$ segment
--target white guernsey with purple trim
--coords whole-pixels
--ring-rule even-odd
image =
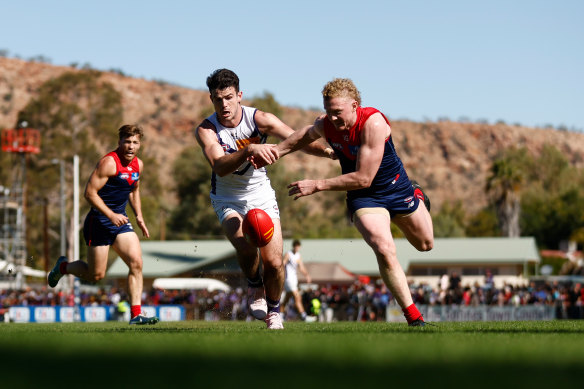
[[[233,212],[237,212],[244,216],[251,208],[261,208],[273,218],[280,218],[274,191],[267,175],[266,167],[255,169],[247,160],[235,172],[221,177],[212,172],[210,199],[220,222],[224,220],[226,216]],[[266,142],[267,136],[260,132],[255,121],[256,108],[242,106],[242,119],[236,127],[225,127],[219,121],[215,112],[206,119],[214,126],[218,141],[226,154],[234,153],[252,143],[262,144]]]

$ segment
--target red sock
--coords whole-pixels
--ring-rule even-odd
[[[63,274],[68,274],[67,272],[67,268],[68,262],[64,262],[60,264],[59,269],[60,273]]]
[[[409,324],[418,319],[422,319],[423,320],[421,313],[420,313],[415,305],[416,304],[412,304],[406,308],[402,310],[406,319],[408,323]]]
[[[140,314],[141,314],[141,305],[132,305],[131,308],[131,317],[133,318]]]

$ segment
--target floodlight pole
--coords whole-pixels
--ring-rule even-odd
[[[79,218],[79,155],[73,155],[73,176],[74,180],[73,193],[73,216],[74,222],[73,245],[74,251],[73,260],[76,261],[80,260],[79,245],[79,225],[80,227]],[[73,284],[73,289],[75,306],[74,321],[81,321],[80,310],[80,293],[79,289],[80,283],[79,278],[75,277]]]
[[[80,256],[79,239],[79,225],[80,227],[79,218],[79,156],[74,154],[73,159],[73,177],[74,181],[73,188],[73,224],[74,228],[73,239],[73,261],[78,261]]]

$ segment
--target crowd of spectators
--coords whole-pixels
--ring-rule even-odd
[[[557,319],[584,319],[584,289],[580,283],[532,282],[525,286],[515,286],[507,285],[497,289],[488,273],[482,285],[463,285],[458,275],[454,273],[442,277],[437,287],[422,284],[410,286],[414,302],[418,305],[499,306],[544,305],[555,306]],[[327,321],[371,321],[384,320],[388,306],[396,304],[387,288],[379,279],[368,283],[355,282],[351,285],[335,287],[329,286],[321,286],[305,290],[302,294],[303,303],[307,312]],[[151,289],[143,294],[143,305],[160,305],[173,304],[185,306],[187,319],[214,320],[251,320],[247,308],[246,291],[242,288],[236,288],[229,292],[209,291],[203,290],[189,291]],[[21,290],[0,290],[0,312],[12,306],[75,306],[75,297],[71,294],[44,287]],[[84,306],[117,306],[129,298],[124,290],[113,288],[86,290],[80,293],[80,304]],[[287,308],[287,320],[297,319],[292,302]]]

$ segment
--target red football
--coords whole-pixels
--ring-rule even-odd
[[[272,239],[274,231],[274,225],[270,216],[264,211],[255,207],[249,211],[243,220],[242,227],[243,233],[247,241],[251,244],[257,247],[262,247],[268,244]]]

